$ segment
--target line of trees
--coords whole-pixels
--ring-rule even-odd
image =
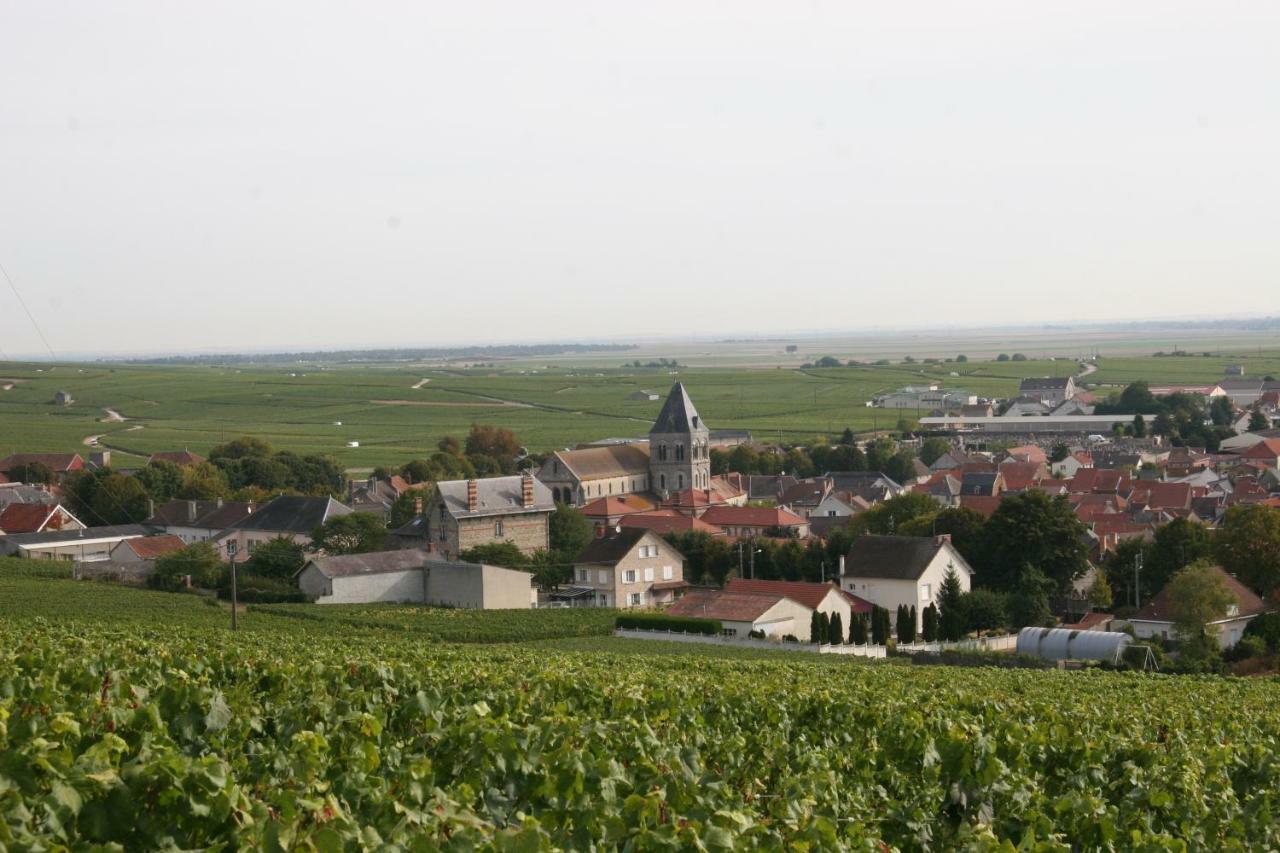
[[[865,451],[856,444],[852,431],[847,429],[836,444],[819,441],[782,450],[766,449],[761,450],[749,445],[740,445],[729,451],[711,450],[710,459],[713,474],[723,474],[732,471],[744,474],[776,475],[784,473],[800,478],[809,477],[829,471],[874,471],[882,473],[901,484],[915,478],[915,454],[908,447],[901,447],[892,439],[884,437],[868,444]]]

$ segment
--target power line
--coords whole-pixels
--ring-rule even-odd
[[[56,361],[57,357],[44,334],[17,288],[16,285],[5,269],[0,263],[0,271],[8,282],[11,289],[27,316],[37,334],[52,358]]]

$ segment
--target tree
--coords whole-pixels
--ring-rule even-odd
[[[415,459],[402,465],[400,469],[401,476],[411,484],[417,484],[434,481],[435,471],[430,462],[424,459]]]
[[[1210,419],[1214,425],[1221,426],[1227,426],[1231,424],[1235,418],[1235,411],[1232,403],[1229,397],[1224,395],[1213,398],[1210,403],[1209,410]]]
[[[962,595],[962,608],[965,619],[965,629],[971,631],[992,631],[1005,629],[1009,622],[1008,595],[987,589],[978,588]]]
[[[824,639],[824,635],[822,631],[821,616],[819,611],[815,610],[811,613],[810,636],[810,643],[818,644],[822,643]]]
[[[1017,574],[1018,580],[1008,599],[1008,608],[1011,627],[1016,628],[1027,626],[1043,626],[1051,624],[1053,619],[1049,604],[1049,596],[1055,587],[1054,581],[1034,566],[1028,563]]]
[[[1113,606],[1113,594],[1105,572],[1100,571],[1095,574],[1094,582],[1089,591],[1088,599],[1091,607],[1095,610],[1105,612]]]
[[[437,450],[448,455],[457,456],[462,456],[462,445],[456,437],[446,435],[437,442]]]
[[[955,357],[955,362],[960,363],[965,363],[969,361],[966,354],[960,354]]]
[[[1264,598],[1280,588],[1280,510],[1261,504],[1236,505],[1228,510],[1215,536],[1215,549],[1218,560],[1227,572],[1236,576]]]
[[[148,494],[140,482],[133,477],[114,473],[110,473],[98,482],[92,501],[92,516],[103,524],[128,524],[141,522],[149,516]]]
[[[465,442],[466,453],[468,457],[483,455],[499,460],[513,459],[520,453],[520,445],[514,433],[510,430],[499,427],[477,424],[473,424]]]
[[[846,427],[841,435],[840,444],[845,445],[853,445],[855,442],[855,436],[851,428]]]
[[[1049,460],[1052,464],[1067,459],[1070,455],[1070,448],[1065,443],[1059,442],[1054,445],[1049,456]]]
[[[1173,434],[1176,429],[1174,421],[1168,413],[1164,412],[1159,412],[1155,418],[1151,429],[1152,435],[1163,436],[1169,436]]]
[[[830,617],[828,613],[821,611],[819,616],[820,622],[820,628],[819,632],[820,642],[827,643],[830,636]]]
[[[312,549],[330,555],[366,553],[380,550],[388,532],[380,517],[372,513],[356,512],[345,515],[332,517],[316,528],[311,535]]]
[[[940,508],[938,503],[931,495],[915,492],[908,492],[877,504],[854,517],[850,524],[851,530],[856,534],[868,533],[885,535],[899,532],[906,522],[916,517],[930,515],[938,512]]]
[[[949,565],[939,590],[937,602],[939,611],[939,636],[944,641],[958,641],[964,632],[965,620],[962,597],[963,591],[958,575],[953,566]]]
[[[935,603],[930,603],[924,610],[922,616],[922,639],[926,642],[933,642],[937,640],[938,636],[938,611]]]
[[[829,644],[834,645],[840,645],[844,643],[844,635],[842,619],[840,613],[832,613],[830,620],[828,639]]]
[[[1221,576],[1208,561],[1200,561],[1179,571],[1169,583],[1164,592],[1175,631],[1179,638],[1182,654],[1194,660],[1202,660],[1213,656],[1219,648],[1216,639],[1217,627],[1212,623],[1224,617],[1234,599]]]
[[[547,576],[556,578],[558,583],[568,580],[571,575],[571,564],[594,537],[594,525],[578,508],[564,504],[556,504],[556,508],[549,517],[548,524],[550,550],[549,555],[550,561],[562,567],[560,571],[549,572]]]
[[[868,642],[868,635],[867,614],[854,613],[851,616],[849,635],[849,644],[864,645]]]
[[[927,515],[919,515],[904,522],[897,526],[897,533],[908,536],[920,536],[949,535],[953,546],[972,567],[978,565],[981,558],[980,549],[986,518],[975,510],[965,507],[947,507]]]
[[[220,497],[226,497],[230,492],[230,486],[222,471],[209,462],[204,462],[184,467],[182,484],[177,494],[177,498],[189,500],[214,500]]]
[[[175,591],[184,587],[184,578],[189,575],[194,587],[213,588],[218,585],[223,571],[223,566],[217,549],[210,541],[196,543],[160,556],[156,558],[153,571],[146,582],[153,588]]]
[[[458,558],[463,562],[500,566],[505,568],[522,569],[528,565],[529,557],[523,553],[515,543],[507,541],[475,546],[460,553]]]
[[[150,497],[158,503],[163,503],[175,498],[182,488],[185,473],[178,465],[166,460],[155,460],[136,472],[134,476]]]
[[[1267,416],[1263,413],[1259,407],[1255,405],[1251,412],[1250,418],[1246,429],[1251,432],[1255,432],[1270,429],[1271,424]]]
[[[897,633],[899,642],[905,644],[912,644],[915,640],[918,613],[914,605],[909,607],[903,605],[898,616]]]
[[[1015,362],[1021,362],[1029,360],[1026,355],[1022,353],[1014,353],[1010,359]]]
[[[261,439],[246,435],[212,448],[207,456],[208,462],[215,463],[222,459],[232,460],[251,458],[266,459],[273,455],[273,448],[269,443]]]
[[[951,443],[945,439],[938,437],[932,437],[925,440],[922,444],[919,453],[920,460],[926,465],[931,465],[951,450]]]
[[[388,515],[387,526],[389,530],[395,530],[412,521],[418,514],[418,502],[422,497],[422,492],[415,490],[403,492],[391,505]]]
[[[998,362],[1006,362],[1010,360],[1010,356],[1005,353],[1000,353],[995,360]]]
[[[1134,437],[1141,438],[1146,437],[1146,423],[1142,414],[1135,414],[1132,425]]]
[[[1178,518],[1156,529],[1152,543],[1146,550],[1140,582],[1149,597],[1164,586],[1176,572],[1193,562],[1211,556],[1212,550],[1211,531],[1201,523],[1187,518]]]
[[[7,477],[14,482],[34,485],[51,484],[56,480],[53,470],[43,463],[37,461],[14,466],[7,473]]]
[[[244,565],[246,571],[253,574],[289,582],[293,577],[305,564],[305,553],[303,547],[290,537],[282,535],[257,544]]]
[[[1034,490],[1003,499],[983,527],[979,555],[977,579],[981,585],[1010,592],[1021,585],[1025,568],[1033,567],[1053,584],[1054,591],[1065,592],[1088,569],[1088,554],[1085,538],[1088,529],[1079,519],[1064,496],[1052,497],[1041,491]]]
[[[889,615],[887,609],[878,606],[874,606],[871,616],[871,627],[872,643],[876,645],[884,645],[889,636]]]

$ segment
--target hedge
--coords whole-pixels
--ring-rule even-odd
[[[306,595],[291,583],[273,578],[246,572],[237,572],[237,602],[242,603],[268,604],[273,603],[302,603],[308,600]],[[218,598],[225,601],[231,600],[229,572],[217,592]]]
[[[674,617],[657,614],[646,614],[631,614],[618,616],[615,621],[615,628],[626,629],[679,631],[681,632],[714,635],[722,633],[723,629],[722,623],[718,620],[690,617]]]

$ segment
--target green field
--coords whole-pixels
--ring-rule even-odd
[[[477,644],[444,643],[439,636],[460,618],[490,641],[561,632],[569,622],[538,631],[542,617],[591,621],[591,614],[467,614],[411,608],[344,609],[312,619],[250,609],[237,635],[226,629],[227,610],[194,597],[59,580],[60,567],[0,560],[0,849],[584,850],[731,849],[1267,849],[1280,844],[1280,685],[1273,681],[1110,673],[895,666],[892,662],[805,660],[782,652],[736,657],[598,637]]]
[[[710,427],[749,429],[758,439],[797,443],[840,433],[846,426],[862,432],[894,428],[898,419],[928,412],[870,409],[865,404],[872,396],[909,384],[932,382],[986,396],[1010,396],[1025,376],[1068,375],[1079,369],[1072,360],[947,363],[805,370],[798,367],[690,367],[677,370],[622,368],[622,356],[612,356],[614,366],[576,369],[560,365],[501,363],[493,368],[392,365],[346,366],[299,364],[287,368],[0,363],[0,387],[12,381],[14,388],[0,392],[0,455],[18,451],[86,451],[85,438],[97,434],[123,467],[156,450],[189,449],[198,453],[242,433],[262,437],[282,449],[333,454],[348,468],[400,463],[428,453],[442,435],[462,436],[473,422],[511,427],[531,452],[542,452],[590,440],[644,435],[662,403],[626,400],[628,394],[642,388],[664,394],[676,378],[685,382]],[[1203,358],[1107,357],[1089,381],[1119,385],[1143,377],[1154,383],[1205,383],[1221,377],[1225,364],[1243,362],[1251,375],[1280,374],[1280,351],[1267,350]],[[72,392],[75,404],[57,408],[51,401],[59,388]],[[129,420],[104,423],[107,408],[116,410]]]

